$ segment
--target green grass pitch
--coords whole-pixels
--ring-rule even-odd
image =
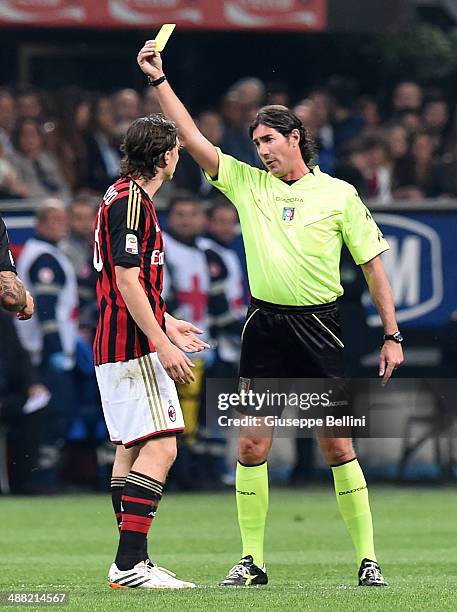
[[[234,497],[230,494],[166,494],[150,533],[150,552],[153,559],[199,585],[195,590],[170,592],[108,589],[105,576],[115,552],[117,538],[109,497],[87,495],[50,498],[0,498],[2,569],[0,576],[0,590],[69,591],[70,603],[64,610],[106,611],[111,610],[290,610],[328,611],[455,610],[457,589],[456,494],[452,489],[370,488],[378,555],[389,587],[382,589],[356,588],[356,570],[352,546],[339,515],[330,485],[320,488],[272,491],[266,540],[267,562],[270,584],[261,588],[225,589],[215,586],[239,557],[240,549]]]

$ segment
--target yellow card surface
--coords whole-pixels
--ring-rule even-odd
[[[168,41],[176,26],[176,24],[164,24],[161,28],[157,35],[155,39],[156,45],[156,50],[160,53],[163,51]]]

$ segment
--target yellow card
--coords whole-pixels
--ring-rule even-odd
[[[156,45],[156,50],[160,53],[163,51],[168,41],[176,26],[176,24],[164,24],[161,28],[157,35],[155,39]]]

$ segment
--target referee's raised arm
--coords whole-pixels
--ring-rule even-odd
[[[148,77],[148,82],[154,89],[159,103],[164,114],[170,119],[175,122],[178,128],[180,141],[195,160],[210,176],[214,177],[218,175],[219,161],[217,150],[200,132],[188,111],[176,95],[164,75],[161,56],[155,49],[155,41],[147,41],[138,54],[137,59],[139,65],[144,74]]]

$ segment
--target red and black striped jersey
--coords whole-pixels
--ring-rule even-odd
[[[153,203],[145,191],[130,176],[120,179],[108,189],[101,202],[96,221],[94,249],[94,266],[98,273],[98,278],[96,290],[99,315],[94,344],[94,365],[112,362],[125,361],[145,355],[155,351],[153,344],[136,324],[128,310],[116,283],[115,266],[132,267],[140,267],[139,280],[145,292],[158,323],[165,331],[165,304],[162,298],[164,253],[162,235]]]

